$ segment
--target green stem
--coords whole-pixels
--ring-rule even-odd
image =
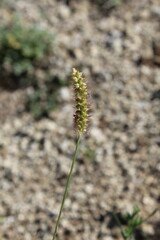
[[[75,150],[74,155],[71,166],[70,171],[68,176],[67,181],[65,188],[65,191],[64,192],[62,201],[60,209],[56,223],[55,229],[54,231],[52,240],[55,240],[56,239],[57,231],[59,225],[60,219],[62,212],[62,211],[64,207],[65,199],[66,199],[69,188],[70,182],[72,176],[72,172],[74,167],[75,161],[77,157],[78,148],[79,148],[80,139],[81,135],[79,133],[78,137]]]
[[[126,240],[127,239],[125,235],[120,221],[116,213],[115,212],[111,212],[112,215],[116,221],[120,230],[122,236],[124,240]]]

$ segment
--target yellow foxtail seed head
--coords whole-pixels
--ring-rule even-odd
[[[75,96],[75,112],[74,117],[75,127],[79,134],[84,133],[86,132],[88,128],[89,116],[89,112],[88,95],[88,91],[86,82],[85,78],[82,77],[82,73],[73,68],[72,73],[72,80],[74,88]]]

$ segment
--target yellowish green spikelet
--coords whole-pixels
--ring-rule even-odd
[[[82,73],[73,68],[72,73],[72,79],[75,92],[75,113],[74,115],[75,127],[79,134],[84,133],[86,132],[88,128],[89,117],[89,113],[88,96],[88,91],[86,82],[85,78],[82,77]]]

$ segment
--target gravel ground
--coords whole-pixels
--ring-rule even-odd
[[[160,55],[160,5],[158,0],[132,0],[109,12],[100,12],[96,6],[88,1],[72,1],[69,6],[60,1],[48,0],[31,1],[17,0],[1,4],[0,13],[0,19],[5,22],[16,12],[26,20],[27,24],[35,23],[48,28],[56,34],[56,43],[54,55],[51,59],[53,71],[63,77],[68,76],[73,66],[81,69],[87,78],[91,89],[92,101],[92,115],[89,133],[82,141],[72,182],[61,222],[57,239],[62,240],[98,240],[122,240],[119,230],[108,212],[113,210],[121,212],[131,211],[134,205],[138,205],[141,209],[141,214],[144,218],[156,208],[160,207],[160,191],[158,187],[160,183]],[[37,239],[50,240],[53,229],[57,216],[75,146],[75,137],[72,124],[72,116],[73,112],[71,87],[63,87],[59,93],[60,106],[50,114],[50,118],[36,121],[24,110],[25,95],[27,90],[22,89],[9,92],[1,88],[0,99],[0,220],[0,240],[33,240]],[[159,212],[140,228],[136,240],[160,240],[160,214]]]

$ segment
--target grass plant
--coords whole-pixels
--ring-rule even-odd
[[[56,240],[56,237],[58,228],[60,221],[61,216],[64,206],[67,195],[69,188],[74,167],[80,142],[81,136],[85,133],[86,133],[88,129],[89,117],[89,110],[90,112],[88,100],[89,93],[88,95],[88,90],[85,78],[82,77],[82,73],[73,68],[72,75],[72,81],[74,89],[75,101],[75,108],[74,121],[74,125],[77,136],[76,146],[70,170],[68,176],[62,201],[55,227],[52,240]]]

